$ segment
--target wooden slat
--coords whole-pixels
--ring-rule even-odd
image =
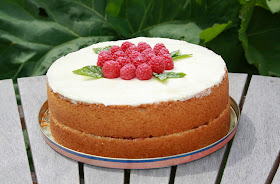
[[[222,179],[222,183],[230,184],[243,183],[265,183],[276,160],[280,149],[280,136],[279,132],[280,128],[280,78],[265,77],[259,76],[253,76],[250,83],[243,108],[238,130],[232,145],[224,173]]]
[[[27,156],[25,146],[20,119],[18,111],[16,99],[12,80],[2,80],[0,83],[0,120],[1,124],[0,135],[0,156],[1,160],[0,169],[0,181],[6,183],[10,183],[14,184],[19,183],[32,183],[32,180]]]
[[[164,168],[145,170],[131,170],[130,180],[130,184],[136,184],[149,183],[153,183],[168,184],[169,182],[171,167],[166,167],[168,168]]]
[[[43,184],[47,183],[54,184],[61,184],[65,183],[70,184],[75,184],[79,183],[79,176],[78,163],[61,155],[56,152],[49,146],[45,142],[43,138],[39,127],[38,116],[40,109],[43,104],[47,99],[46,90],[46,76],[36,77],[22,78],[18,79],[18,83],[21,100],[26,124],[27,131],[29,136],[30,145],[33,159],[36,175],[38,183]]]
[[[279,166],[277,171],[273,179],[272,184],[279,184],[280,182],[280,166]]]
[[[245,89],[245,84],[248,76],[247,74],[229,73],[229,91],[230,95],[236,102],[238,104],[240,103],[243,93]]]
[[[84,164],[84,178],[85,184],[123,184],[124,182],[124,170],[120,169],[114,169],[98,167],[90,165]]]
[[[180,165],[177,168],[175,180],[175,184],[178,184],[183,183],[181,184],[190,183],[215,183],[221,164],[224,155],[227,147],[223,147],[223,148],[212,154],[208,156],[198,160],[188,163]],[[231,73],[229,74],[230,92],[230,96],[234,98],[237,103],[239,103],[240,102],[247,78],[247,74],[236,74]]]

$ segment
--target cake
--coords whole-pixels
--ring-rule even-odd
[[[168,156],[189,152],[209,145],[219,140],[228,133],[230,124],[230,104],[227,68],[222,58],[209,49],[182,41],[164,38],[148,38],[140,37],[126,40],[113,41],[98,43],[69,54],[57,60],[52,64],[47,73],[47,88],[48,104],[50,115],[50,128],[52,136],[56,142],[68,148],[85,153],[99,156],[119,158],[148,158]],[[192,57],[175,60],[172,72],[184,72],[186,76],[179,78],[169,79],[162,83],[154,77],[149,80],[139,80],[135,78],[130,80],[102,78],[96,79],[74,74],[73,71],[88,65],[97,65],[98,55],[92,49],[115,45],[119,46],[126,41],[136,44],[140,42],[146,42],[152,46],[158,43],[163,43],[170,52],[177,50],[181,53],[190,54]]]

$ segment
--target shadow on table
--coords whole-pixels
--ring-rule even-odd
[[[230,156],[234,158],[234,162],[226,163],[230,166],[240,161],[245,158],[253,152],[256,141],[256,130],[254,124],[251,120],[246,114],[242,114],[235,137],[234,137],[232,146],[235,148],[230,150]],[[226,149],[229,149],[229,144],[215,152],[201,159],[188,163],[177,166],[176,177],[188,178],[191,175],[197,175],[198,178],[202,172],[205,177],[207,172],[215,178],[218,173],[224,157],[227,157],[226,153]]]

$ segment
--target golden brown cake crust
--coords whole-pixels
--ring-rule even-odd
[[[126,138],[136,138],[157,137],[186,131],[203,125],[210,120],[218,117],[226,107],[228,103],[229,92],[228,79],[227,71],[221,83],[217,86],[212,87],[210,95],[197,98],[193,98],[183,101],[176,101],[162,102],[158,104],[145,104],[137,106],[121,105],[115,105],[105,106],[102,104],[93,104],[79,103],[75,104],[68,100],[53,92],[49,86],[47,88],[49,109],[52,117],[56,119],[59,123],[85,133],[103,137]]]
[[[127,139],[119,139],[107,137],[102,137],[84,133],[66,126],[51,118],[50,125],[52,134],[55,140],[60,144],[71,149],[90,154],[109,157],[122,158],[147,158],[167,156],[172,155],[189,152],[206,146],[217,141],[223,137],[228,133],[230,124],[230,102],[228,97],[228,102],[226,107],[220,115],[216,118],[199,127],[186,131],[165,136],[149,138]]]

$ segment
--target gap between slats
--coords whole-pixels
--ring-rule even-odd
[[[174,184],[175,178],[177,167],[178,166],[173,166],[172,165],[169,179],[169,183],[167,184]],[[129,184],[130,182],[130,177],[131,169],[125,169],[124,172],[124,184]]]
[[[176,173],[177,167],[177,166],[172,166],[171,168],[170,177],[169,184],[174,184],[175,180]]]
[[[21,124],[22,128],[22,132],[25,128],[26,130],[25,120],[23,111],[22,106],[18,104],[18,109],[20,117]],[[31,174],[33,184],[37,184],[36,172],[35,174],[35,172],[31,172]],[[31,158],[28,157],[28,159],[30,170],[31,171],[31,165],[35,166],[34,165],[32,158],[32,152],[31,154]],[[30,141],[29,140],[28,132],[26,131],[28,139],[28,145]],[[26,149],[27,154],[28,156],[28,152]],[[24,138],[25,140],[25,137]]]
[[[125,169],[124,172],[124,184],[129,184],[130,182],[130,177],[131,169]]]
[[[80,162],[78,162],[79,168],[79,174],[80,184],[84,184],[85,183],[84,180],[84,164]]]
[[[220,184],[222,177],[227,161],[230,151],[232,144],[233,140],[234,142],[234,137],[233,137],[226,146],[226,150],[222,160],[221,164],[216,180],[215,184]],[[245,100],[246,96],[249,86],[252,76],[253,75],[248,75],[245,85],[245,87],[242,93],[242,96],[239,103],[240,115],[242,111],[242,110]]]
[[[267,179],[266,184],[268,184],[272,183],[274,177],[277,171],[277,169],[280,169],[279,167],[280,165],[280,150],[278,154],[278,155],[274,163],[269,175]]]

